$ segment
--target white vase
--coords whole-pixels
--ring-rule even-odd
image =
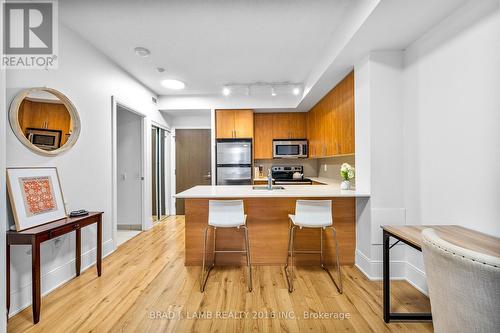
[[[349,190],[350,188],[350,182],[349,180],[346,180],[342,181],[340,186],[341,190]]]

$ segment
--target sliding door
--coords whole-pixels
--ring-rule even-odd
[[[166,166],[167,168],[166,141],[166,136],[167,132],[163,129],[152,125],[151,139],[152,138],[152,194],[152,207],[153,221],[157,221],[166,216],[167,212],[166,203],[167,199]]]

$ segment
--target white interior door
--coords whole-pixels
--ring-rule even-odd
[[[142,147],[142,117],[139,116],[123,108],[118,107],[117,112],[117,225],[119,230],[121,225],[134,226],[134,229],[142,230],[142,211],[143,199],[142,190],[144,178],[143,176]]]

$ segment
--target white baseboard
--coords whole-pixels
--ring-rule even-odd
[[[428,295],[428,291],[426,281],[426,276],[424,272],[409,262],[400,260],[396,261],[391,261],[390,266],[391,280],[405,280],[425,295]],[[374,260],[370,259],[356,248],[355,257],[355,266],[370,280],[378,281],[383,279],[383,273],[382,261]]]
[[[75,257],[72,260],[52,270],[41,276],[42,294],[44,296],[75,277],[76,272],[75,267]],[[11,302],[9,317],[13,316],[31,305],[32,301],[31,291],[32,287],[32,283],[30,283],[17,290],[12,291],[10,296]],[[90,268],[94,268],[97,248],[94,248],[81,254],[81,272],[82,272]],[[106,241],[102,244],[103,258],[107,256],[113,252],[113,240],[111,239]]]
[[[426,295],[428,295],[428,290],[426,280],[426,275],[423,271],[407,261],[406,264],[406,280],[419,291]]]
[[[370,280],[382,280],[383,276],[383,262],[378,260],[370,260],[367,256],[357,249],[356,248],[355,257],[355,266],[359,268]],[[405,280],[406,278],[405,269],[406,265],[406,261],[398,260],[390,260],[390,274],[392,280]]]

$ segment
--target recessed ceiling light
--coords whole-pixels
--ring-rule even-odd
[[[300,88],[296,87],[294,88],[293,89],[293,94],[295,95],[299,95],[300,91]]]
[[[161,80],[161,84],[168,89],[176,90],[180,90],[185,88],[185,83],[179,80],[171,79],[166,79],[162,81]]]
[[[134,50],[137,55],[141,57],[147,57],[151,54],[150,50],[147,49],[143,47],[136,47]]]
[[[230,88],[226,87],[223,87],[223,88],[222,92],[224,96],[229,96],[231,92]]]
[[[276,96],[277,95],[274,87],[271,87],[271,94],[272,96]]]

